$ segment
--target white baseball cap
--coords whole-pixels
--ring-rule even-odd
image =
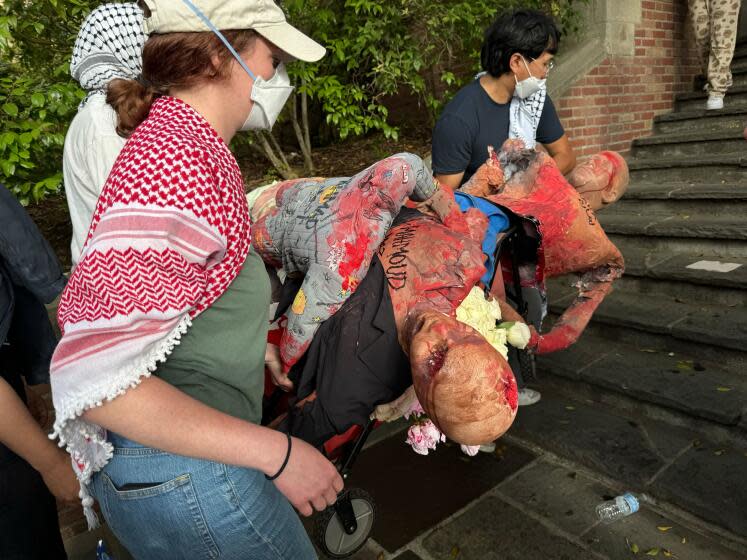
[[[322,58],[326,51],[324,47],[288,23],[282,10],[271,0],[190,0],[211,22],[219,30],[235,30],[252,29],[292,57],[307,62],[314,62]],[[179,32],[211,31],[204,21],[196,14],[184,0],[144,0],[151,13],[143,22],[147,34]]]

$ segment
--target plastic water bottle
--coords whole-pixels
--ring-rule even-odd
[[[597,506],[596,511],[599,518],[602,523],[608,524],[622,518],[630,515],[638,511],[640,506],[638,498],[632,492],[628,492],[611,500],[603,502]]]

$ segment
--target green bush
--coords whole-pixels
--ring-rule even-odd
[[[14,192],[23,204],[40,200],[48,194],[58,192],[62,183],[62,149],[65,132],[76,111],[83,94],[68,72],[72,47],[80,24],[86,15],[99,2],[76,0],[4,0],[0,5],[0,180]]]
[[[329,50],[328,56],[316,64],[292,64],[289,70],[298,87],[295,102],[287,104],[289,113],[305,159],[305,167],[313,170],[307,112],[318,110],[329,128],[341,139],[377,130],[390,138],[397,138],[397,129],[391,125],[384,99],[401,92],[416,95],[432,120],[452,94],[475,74],[483,31],[498,11],[522,5],[552,11],[567,32],[578,26],[578,6],[588,0],[370,0],[284,0],[289,19],[324,44]],[[89,11],[100,3],[92,0],[0,0],[0,178],[24,203],[41,200],[45,195],[59,191],[62,184],[61,164],[64,135],[83,94],[68,72],[72,48],[80,25]],[[268,158],[280,147],[276,140],[266,135],[255,135],[254,147],[261,146]],[[281,153],[272,164],[289,167]]]

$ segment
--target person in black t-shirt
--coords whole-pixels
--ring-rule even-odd
[[[559,45],[560,33],[551,17],[539,11],[520,9],[499,16],[487,30],[481,52],[481,64],[484,71],[472,82],[460,90],[445,108],[434,129],[432,141],[432,166],[435,179],[455,190],[462,186],[487,159],[489,145],[499,150],[508,138],[521,138],[527,147],[534,148],[539,142],[555,161],[562,173],[569,173],[575,166],[576,158],[550,98],[546,92],[546,79],[554,65],[553,59]],[[509,352],[509,360],[519,387],[519,405],[535,404],[540,398],[540,393],[525,386],[519,353],[512,348]],[[523,296],[527,304],[527,321],[540,329],[545,307],[543,295],[533,288],[522,288]]]
[[[574,169],[576,159],[567,136],[558,118],[553,102],[545,92],[545,81],[554,64],[553,59],[559,45],[560,33],[551,17],[537,11],[523,9],[499,16],[487,31],[481,54],[481,61],[484,72],[481,76],[460,90],[444,110],[434,129],[432,143],[432,164],[435,178],[455,190],[464,184],[486,159],[488,145],[498,150],[509,137],[522,137],[521,130],[516,130],[517,114],[535,108],[537,112],[524,137],[526,144],[531,148],[533,141],[540,143],[554,159],[564,174]]]

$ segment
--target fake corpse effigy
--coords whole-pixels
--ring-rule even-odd
[[[298,403],[280,424],[280,428],[317,445],[357,424],[365,424],[376,406],[397,399],[412,384],[425,411],[441,432],[454,441],[469,445],[477,445],[494,440],[506,431],[515,417],[518,397],[515,379],[504,357],[480,332],[455,318],[457,310],[485,272],[480,244],[487,220],[480,214],[472,210],[465,215],[471,231],[469,235],[453,231],[434,219],[415,210],[403,209],[384,241],[361,284],[336,313],[321,325],[306,354],[291,370],[290,377],[295,386]]]
[[[306,351],[319,325],[336,312],[363,279],[373,256],[383,240],[393,220],[408,199],[421,203],[448,227],[466,234],[467,226],[450,190],[441,188],[432,178],[420,158],[412,154],[402,153],[379,162],[353,177],[290,180],[273,185],[254,197],[252,209],[252,246],[268,265],[283,269],[293,285],[299,286],[287,316],[287,327],[280,343],[280,353],[284,371],[288,371]]]
[[[545,279],[572,273],[578,275],[578,295],[547,334],[539,334],[531,326],[532,336],[529,347],[539,354],[552,352],[566,348],[575,342],[583,331],[597,307],[612,288],[612,282],[624,273],[624,260],[620,252],[607,237],[594,212],[624,195],[628,182],[627,164],[616,152],[601,152],[577,167],[566,180],[556,166],[554,160],[545,153],[526,149],[520,140],[508,140],[498,154],[490,148],[488,160],[461,190],[466,193],[485,198],[518,216],[529,235],[536,239],[536,248],[524,262],[510,264],[519,267],[521,286],[536,286],[544,292]],[[506,301],[503,279],[509,284],[513,282],[508,267],[504,266],[504,277],[493,282],[492,293],[498,298],[505,320],[522,320]]]

